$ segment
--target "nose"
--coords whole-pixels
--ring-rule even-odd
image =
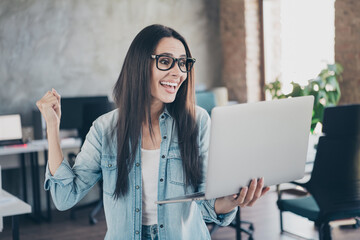
[[[170,74],[174,76],[179,76],[184,73],[180,70],[180,68],[178,63],[178,59],[176,59],[176,60],[173,67],[170,69]]]

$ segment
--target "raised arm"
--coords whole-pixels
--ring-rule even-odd
[[[60,96],[54,88],[52,91],[48,91],[40,100],[36,102],[36,104],[46,122],[47,128],[47,135],[49,148],[48,149],[49,169],[51,174],[54,175],[56,171],[61,164],[63,159],[63,154],[60,145],[59,131],[61,115],[61,107]]]

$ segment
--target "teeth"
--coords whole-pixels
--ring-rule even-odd
[[[159,82],[163,85],[166,85],[176,87],[178,84],[177,83],[165,82]]]

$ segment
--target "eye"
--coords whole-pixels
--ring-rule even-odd
[[[187,62],[185,58],[181,58],[180,60],[179,58],[179,64],[181,67],[185,67],[186,66],[186,62]]]
[[[160,64],[165,65],[171,65],[172,61],[172,59],[168,57],[160,57],[158,61]]]

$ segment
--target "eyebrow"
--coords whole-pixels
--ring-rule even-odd
[[[175,56],[171,53],[170,53],[164,52],[166,53],[161,53],[157,55],[162,55],[173,56],[171,57]],[[179,56],[181,57],[186,57],[186,54],[182,54],[182,55]]]

